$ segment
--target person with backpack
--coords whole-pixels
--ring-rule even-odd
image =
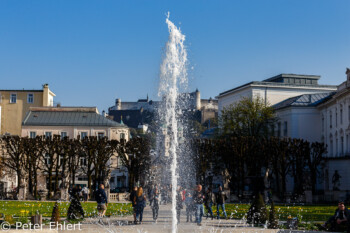
[[[100,184],[98,189],[95,194],[95,198],[97,203],[97,209],[99,214],[98,214],[100,218],[104,217],[105,213],[107,209],[108,203],[108,199],[104,189],[104,185],[102,184]],[[99,219],[99,222],[101,222],[101,219]]]

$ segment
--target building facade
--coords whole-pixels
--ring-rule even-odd
[[[123,121],[127,125],[132,128],[140,128],[144,125],[150,124],[155,118],[156,112],[160,105],[161,105],[161,101],[155,101],[149,100],[148,95],[146,99],[140,99],[135,102],[122,102],[119,98],[115,100],[115,105],[110,107],[108,110],[108,114],[113,120],[118,122]],[[196,91],[189,93],[182,94],[181,99],[182,97],[188,101],[188,106],[192,111],[195,119],[201,123],[203,123],[209,119],[216,118],[218,113],[218,100],[210,98],[208,99],[201,99],[200,93],[197,89]]]
[[[254,81],[221,93],[217,96],[218,102],[218,109],[219,113],[226,107],[238,101],[243,97],[253,97],[251,98],[259,97],[266,101],[266,105],[274,105],[292,97],[299,96],[305,94],[313,94],[329,92],[336,91],[337,87],[330,85],[321,85],[317,83],[321,76],[311,75],[282,74],[281,74],[268,79],[261,81]]]
[[[44,84],[42,90],[0,90],[0,135],[21,135],[21,125],[26,113],[28,112],[30,107],[46,107],[53,106],[53,99],[55,95],[49,88],[49,84]]]
[[[129,140],[129,129],[126,125],[115,122],[102,116],[95,107],[32,107],[23,120],[21,136],[24,137],[30,137],[43,136],[50,137],[54,135],[60,135],[61,137],[78,138],[78,137],[82,138],[91,136],[100,137],[106,137],[110,140],[116,140],[120,141],[122,139]],[[111,189],[120,188],[127,188],[128,184],[128,175],[127,171],[116,154],[111,159],[110,163],[112,169],[111,173],[110,186]],[[87,186],[88,182],[86,177],[80,172],[75,181],[75,183],[83,186]],[[40,182],[42,186],[47,186],[47,177],[43,173]]]

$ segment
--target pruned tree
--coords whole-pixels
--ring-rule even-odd
[[[110,186],[109,182],[111,173],[111,171],[112,166],[111,159],[114,154],[115,156],[118,149],[119,143],[117,140],[108,140],[107,136],[102,138],[98,138],[99,142],[96,149],[96,155],[93,161],[93,162],[95,169],[95,174],[94,172],[95,177],[94,179],[96,183],[103,183],[105,186],[108,190]]]
[[[40,149],[42,153],[40,154],[41,164],[42,164],[41,169],[43,171],[47,174],[48,179],[47,180],[48,198],[52,198],[52,193],[58,191],[55,189],[57,184],[55,186],[53,185],[54,171],[57,171],[59,164],[58,165],[59,157],[57,152],[57,148],[60,143],[60,136],[56,135],[52,136],[54,137],[44,137],[46,136],[37,137],[38,139],[38,146]],[[58,176],[57,172],[54,176]]]
[[[29,138],[25,137],[27,138],[22,138],[24,144],[25,166],[26,171],[28,174],[28,189],[29,191],[35,199],[38,197],[38,172],[40,169],[40,159],[41,151],[39,146],[38,145],[40,138]]]
[[[84,175],[86,175],[88,179],[88,187],[90,191],[90,193],[94,193],[92,191],[96,189],[96,185],[98,185],[93,180],[93,175],[95,171],[94,161],[97,154],[97,149],[99,142],[96,137],[90,136],[82,139],[81,140],[81,146],[82,144],[81,151],[81,164],[80,164],[83,171]],[[78,140],[80,139],[78,136]],[[90,185],[93,184],[93,186]]]
[[[140,177],[148,172],[151,163],[150,150],[150,141],[146,138],[139,137],[135,137],[126,142],[125,140],[121,140],[120,144],[117,149],[119,157],[123,165],[127,168],[129,176],[129,187],[131,190],[134,185],[134,182],[140,180]]]
[[[6,136],[2,138],[3,143],[2,148],[3,149],[2,153],[2,157],[3,165],[8,168],[12,170],[16,173],[18,181],[18,186],[16,190],[16,195],[18,196],[20,188],[24,188],[25,184],[25,180],[27,173],[26,174],[25,164],[24,143],[24,139],[18,136]]]
[[[327,153],[327,149],[324,143],[315,142],[311,144],[310,152],[308,157],[307,160],[307,164],[311,174],[310,173],[311,177],[312,193],[315,194],[316,190],[316,188],[317,178],[320,172],[319,169],[319,167],[321,163],[324,159],[323,155]]]

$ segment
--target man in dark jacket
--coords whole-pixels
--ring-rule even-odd
[[[350,214],[349,210],[345,207],[344,202],[340,201],[338,204],[338,208],[336,210],[334,215],[328,219],[328,220],[323,226],[329,228],[326,226],[330,226],[329,230],[332,231],[342,231],[346,228],[347,228],[349,233],[349,222]]]
[[[219,186],[219,190],[217,194],[216,195],[217,212],[217,219],[220,219],[220,214],[219,209],[221,206],[224,215],[225,215],[226,220],[227,218],[227,214],[225,210],[225,202],[227,198],[227,197],[226,193],[222,190],[222,186]]]
[[[107,209],[108,203],[108,199],[104,189],[104,185],[102,184],[100,184],[98,189],[95,194],[95,198],[97,203],[97,209],[99,213],[99,217],[103,217],[104,216]]]

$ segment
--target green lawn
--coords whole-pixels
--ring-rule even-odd
[[[286,220],[288,216],[294,217],[298,217],[302,221],[326,221],[329,217],[333,215],[335,210],[338,206],[332,205],[333,206],[327,205],[318,206],[312,205],[277,205],[275,207],[276,215],[279,220]],[[246,204],[225,204],[227,215],[230,217],[239,219],[244,218],[250,206],[251,205]],[[213,206],[213,212],[216,217],[216,206]],[[220,211],[221,214],[221,208]]]
[[[329,217],[333,215],[336,208],[333,204],[332,206],[327,205],[321,206],[299,205],[277,205],[275,208],[277,217],[281,220],[286,220],[288,216],[301,218],[301,221],[326,221]],[[53,206],[56,202],[30,201],[0,201],[0,213],[17,217],[29,216],[37,211],[45,217],[51,217]],[[123,216],[132,214],[132,208],[130,203],[109,203],[106,215],[109,216]],[[249,208],[249,204],[226,204],[226,210],[229,217],[240,219],[245,216]],[[82,203],[86,218],[87,217],[96,216],[97,211],[95,202]],[[69,208],[69,202],[60,202],[60,217],[66,217],[68,206]],[[216,216],[216,206],[213,206],[213,211]]]
[[[10,215],[15,217],[31,216],[33,212],[35,214],[37,211],[45,217],[51,217],[52,212],[55,202],[33,201],[0,201],[0,213],[2,213],[6,216]],[[128,215],[132,214],[132,209],[131,204],[127,203],[109,203],[106,214],[108,216],[121,216]],[[86,217],[95,216],[97,215],[97,206],[96,202],[91,202],[83,203],[82,204]],[[69,206],[69,202],[60,202],[60,217],[66,217],[68,208]]]

